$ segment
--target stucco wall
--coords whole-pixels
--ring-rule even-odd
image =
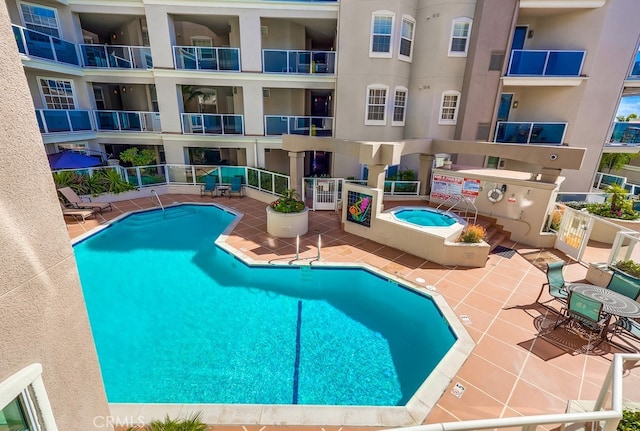
[[[0,190],[0,258],[3,263],[0,267],[0,349],[0,381],[31,363],[41,363],[43,367],[43,379],[60,430],[95,430],[94,417],[109,415],[100,371],[71,246],[56,194],[33,109],[33,104],[11,30],[6,7],[2,6],[0,12],[0,72],[11,79],[0,80],[3,97],[0,101],[1,120],[0,125],[0,181],[4,186]]]

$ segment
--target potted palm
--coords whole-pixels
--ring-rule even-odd
[[[286,189],[280,197],[269,204],[266,209],[267,215],[267,232],[274,236],[282,238],[292,238],[297,236],[306,234],[308,230],[308,209],[303,201],[301,201],[295,189]]]

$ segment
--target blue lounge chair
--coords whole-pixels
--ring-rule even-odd
[[[201,185],[200,195],[203,196],[207,193],[210,193],[213,198],[215,193],[216,195],[217,193],[217,177],[212,175],[209,175],[205,176],[205,184]]]
[[[614,273],[607,287],[608,289],[632,299],[637,299],[640,295],[640,285],[625,276]]]
[[[231,181],[229,193],[229,197],[231,197],[232,193],[238,193],[241,198],[243,195],[242,181],[242,177],[240,176],[235,176],[231,178]]]
[[[559,262],[552,262],[547,264],[547,270],[546,274],[547,278],[547,282],[542,285],[540,292],[535,302],[538,302],[541,296],[545,286],[548,286],[548,292],[552,298],[548,301],[557,300],[564,304],[565,304],[568,297],[568,293],[566,289],[566,285],[563,274],[564,260]]]
[[[562,315],[554,325],[554,329],[564,323],[569,323],[573,321],[581,323],[583,326],[596,333],[602,340],[605,329],[607,328],[610,316],[602,311],[603,305],[600,301],[593,299],[574,291],[570,291],[567,300],[567,306],[562,309]]]

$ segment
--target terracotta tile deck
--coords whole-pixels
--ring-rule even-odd
[[[465,315],[469,318],[467,328],[477,345],[473,352],[427,419],[426,423],[564,412],[569,399],[595,399],[614,353],[622,351],[617,347],[605,342],[586,354],[582,349],[588,342],[560,328],[543,337],[538,335],[540,328],[547,328],[555,322],[557,314],[534,301],[546,279],[543,268],[546,261],[561,259],[568,261],[564,277],[569,281],[580,281],[586,276],[586,268],[555,250],[540,250],[508,241],[501,244],[517,251],[511,258],[491,253],[485,268],[446,268],[371,241],[341,231],[338,215],[331,211],[310,212],[310,232],[301,239],[301,258],[317,255],[317,235],[322,234],[321,260],[336,262],[364,262],[417,284],[432,284],[445,297],[458,316]],[[247,197],[227,199],[174,194],[161,196],[163,204],[178,202],[217,202],[244,214],[227,242],[255,260],[291,260],[295,255],[295,239],[288,240],[271,238],[266,232],[265,203]],[[67,228],[72,239],[127,211],[155,207],[158,203],[144,197],[133,201],[114,202],[114,209],[82,224],[69,219]],[[634,367],[625,376],[625,399],[640,401],[640,367]],[[216,426],[211,429],[222,430],[269,431],[282,428],[293,429],[319,429],[319,427]],[[585,261],[605,261],[609,250],[600,243],[588,248]],[[461,399],[452,395],[451,390],[455,383],[461,383],[466,389]],[[384,201],[387,207],[403,204]],[[333,431],[334,427],[322,427],[324,431]],[[558,303],[550,302],[551,306],[559,309]],[[550,299],[544,292],[541,300]],[[640,350],[640,342],[633,347]]]

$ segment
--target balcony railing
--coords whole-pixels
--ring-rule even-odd
[[[640,50],[636,55],[635,61],[631,72],[629,78],[632,79],[640,79]]]
[[[298,116],[265,116],[265,135],[270,136],[274,136],[286,134],[314,136],[333,136],[333,117],[320,117]]]
[[[567,123],[551,122],[498,122],[494,142],[507,143],[531,144],[554,145],[559,145],[563,143]]]
[[[335,74],[335,52],[329,51],[282,50],[276,50],[268,49],[263,51],[263,72],[268,73],[301,74]]]
[[[96,110],[94,113],[96,127],[98,131],[116,131],[139,132],[161,132],[160,119],[160,114],[155,112],[129,111],[118,111]]]
[[[140,46],[103,45],[93,44],[81,44],[80,47],[84,66],[94,68],[147,69],[153,68],[153,64],[150,47]]]
[[[24,54],[28,56],[41,58],[57,62],[80,66],[79,57],[76,44],[64,40],[59,38],[18,26],[12,25],[14,35],[20,53]]]
[[[512,50],[507,75],[514,76],[580,76],[586,51],[550,50]]]
[[[40,130],[40,132],[44,134],[48,133],[69,132],[92,131],[93,127],[91,120],[91,114],[89,110],[37,109],[36,109],[36,115]]]
[[[636,122],[614,122],[613,132],[609,143],[640,144],[640,123]]]
[[[243,122],[243,116],[232,114],[204,114],[182,113],[182,129],[184,134],[201,134],[224,135],[244,135]]]
[[[182,46],[174,46],[174,65],[176,69],[197,70],[226,71],[240,71],[240,53],[238,48],[224,48],[204,47]]]

